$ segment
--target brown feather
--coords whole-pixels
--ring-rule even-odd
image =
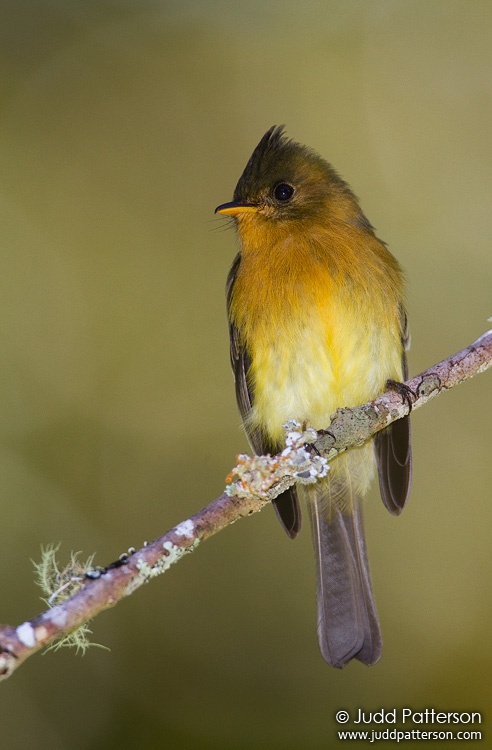
[[[393,515],[399,515],[405,506],[410,493],[412,474],[412,459],[410,418],[408,416],[393,423],[375,436],[375,442],[380,492],[383,503],[389,512]],[[406,312],[402,308],[401,313],[401,338],[403,350],[402,357],[402,377],[405,381],[408,376],[408,368],[406,351],[409,347],[410,336],[409,336]]]
[[[248,382],[248,372],[251,363],[251,359],[242,341],[237,327],[231,322],[230,305],[234,283],[241,259],[239,253],[234,260],[227,279],[226,290],[227,307],[229,316],[230,350],[231,365],[234,374],[236,398],[245,431],[253,451],[258,455],[269,453],[273,454],[281,451],[283,446],[270,444],[257,428],[253,428],[247,419],[252,407],[254,398],[253,391]],[[297,536],[301,528],[301,510],[295,488],[290,488],[273,501],[274,508],[280,521],[289,537],[293,539]]]
[[[310,513],[313,542],[315,554],[317,581],[318,639],[323,658],[332,666],[342,669],[353,657],[367,665],[373,665],[381,656],[382,640],[370,575],[365,542],[361,501],[352,491],[350,476],[347,471],[346,480],[342,473],[321,482],[311,488],[300,488],[301,495],[305,495]],[[341,459],[344,465],[344,456],[334,460],[333,465]],[[345,503],[345,511],[340,506],[341,501]]]

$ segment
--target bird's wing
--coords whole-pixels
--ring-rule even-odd
[[[409,415],[394,422],[376,435],[375,442],[381,498],[386,508],[394,515],[399,515],[407,502],[410,490],[412,474],[411,432]],[[410,340],[406,312],[402,308],[401,315],[402,371],[403,381],[408,378],[408,369],[406,352],[409,347]]]
[[[241,338],[239,330],[231,320],[231,303],[234,285],[241,260],[239,253],[234,260],[227,279],[226,290],[227,309],[229,321],[230,351],[231,366],[234,374],[236,398],[242,421],[250,444],[256,455],[263,455],[267,453],[276,453],[281,450],[283,446],[269,443],[258,427],[252,427],[248,419],[253,405],[254,397],[253,389],[248,381],[248,372],[251,365],[251,358]],[[288,535],[293,539],[299,533],[301,525],[301,514],[296,492],[294,488],[290,488],[273,501],[274,506],[278,516]]]

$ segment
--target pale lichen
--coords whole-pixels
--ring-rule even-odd
[[[92,568],[94,555],[90,556],[84,563],[79,561],[80,552],[71,552],[70,561],[61,569],[56,558],[60,544],[41,548],[41,563],[33,562],[36,578],[36,582],[45,595],[44,601],[51,607],[64,601],[74,595],[80,588],[85,576],[86,572]]]
[[[176,545],[169,541],[164,541],[162,544],[163,554],[157,561],[151,564],[141,557],[137,558],[136,565],[138,573],[128,584],[125,590],[125,594],[129,595],[142,585],[152,578],[156,577],[165,572],[184,555],[196,548],[200,541],[199,539],[195,539],[191,545],[185,547]],[[186,521],[179,525],[188,530],[193,526],[192,521]],[[186,536],[182,532],[181,536]]]
[[[84,562],[79,561],[79,552],[71,553],[70,561],[61,569],[55,557],[60,545],[50,545],[41,549],[41,563],[33,563],[37,582],[45,596],[41,598],[51,609],[45,616],[46,621],[51,620],[58,627],[64,627],[67,617],[60,605],[79,591],[88,571],[92,570],[94,555],[92,555]],[[88,639],[92,632],[85,623],[69,633],[63,635],[46,649],[46,651],[55,650],[64,647],[73,647],[78,652],[84,653],[91,646],[106,648],[100,644],[93,643]]]
[[[227,484],[225,491],[229,496],[248,497],[252,495],[264,498],[268,497],[277,484],[286,478],[292,478],[295,482],[310,484],[327,475],[329,468],[327,459],[308,450],[305,446],[314,443],[318,437],[316,432],[313,428],[302,429],[299,422],[291,420],[284,427],[286,431],[285,448],[279,455],[251,456],[244,454],[239,454],[237,458],[237,465],[226,479]]]
[[[182,536],[188,538],[193,538],[194,532],[194,523],[191,519],[187,519],[178,525],[174,530],[177,535]]]
[[[33,648],[36,644],[36,637],[34,629],[29,622],[25,622],[16,628],[16,635],[20,642],[28,648]]]

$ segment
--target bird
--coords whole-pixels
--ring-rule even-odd
[[[326,429],[337,408],[358,406],[377,397],[389,383],[400,384],[407,378],[408,325],[404,299],[404,274],[399,264],[363,213],[355,194],[334,168],[315,151],[287,137],[284,126],[273,126],[266,132],[254,150],[236,186],[232,201],[218,206],[215,213],[234,219],[240,247],[228,275],[226,289],[231,361],[238,407],[251,448],[258,455],[279,453],[285,445],[285,423],[293,419],[316,430]],[[275,511],[289,537],[295,538],[301,529],[301,504],[308,507],[316,561],[318,642],[324,660],[340,669],[353,659],[373,666],[381,657],[382,639],[369,568],[363,525],[363,502],[374,475],[378,474],[381,499],[392,515],[400,514],[409,497],[412,469],[410,423],[408,415],[385,428],[362,446],[349,449],[332,460],[327,477],[312,485],[297,484],[274,500]]]

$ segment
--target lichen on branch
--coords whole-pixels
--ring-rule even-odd
[[[189,519],[183,521],[154,541],[136,551],[132,548],[113,563],[104,568],[92,568],[92,561],[80,565],[76,556],[65,569],[60,569],[54,557],[56,550],[46,554],[45,563],[38,568],[38,578],[42,579],[45,593],[53,606],[38,616],[15,627],[7,625],[0,626],[0,678],[10,676],[29,656],[82,627],[100,612],[115,605],[150,580],[164,572],[203,541],[239,519],[257,512],[295,482],[311,482],[326,474],[329,461],[351,446],[360,445],[389,424],[421,406],[452,387],[492,367],[492,331],[488,331],[472,344],[405,383],[411,402],[392,389],[371,402],[358,407],[338,410],[329,426],[316,433],[295,423],[289,426],[285,450],[275,456],[257,457],[239,456],[237,465],[228,478],[229,483],[224,493]]]

